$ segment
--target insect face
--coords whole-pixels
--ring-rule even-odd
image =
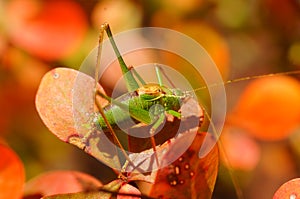
[[[148,83],[150,84],[147,84],[137,89],[138,94],[141,95],[145,94],[148,95],[155,97],[157,97],[163,94],[163,90],[161,86],[157,84],[153,83]]]

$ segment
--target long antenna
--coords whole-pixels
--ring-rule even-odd
[[[268,77],[280,76],[287,75],[295,75],[299,74],[300,76],[300,70],[296,70],[298,71],[290,71],[286,72],[274,73],[263,75],[258,75],[246,77],[237,78],[237,79],[228,80],[222,83],[216,83],[209,85],[200,87],[190,91],[186,91],[186,93],[189,93],[202,90],[205,89],[222,85],[228,84],[235,83],[247,80],[258,79]]]
[[[227,155],[225,151],[225,148],[221,140],[219,139],[217,143],[217,147],[218,146],[220,150],[219,150],[226,160],[226,163],[229,165],[228,172],[232,182],[235,189],[236,194],[238,198],[239,199],[244,199],[243,193],[241,188],[235,175],[230,162]],[[209,122],[211,123],[212,127],[213,134],[217,139],[218,137],[217,131],[213,122],[210,116],[206,110],[202,107],[201,107],[203,110]]]
[[[172,81],[168,76],[163,68],[157,63],[153,64],[155,65],[155,69],[156,71],[159,70],[164,76],[170,84],[172,87],[172,88],[176,88],[176,87]]]

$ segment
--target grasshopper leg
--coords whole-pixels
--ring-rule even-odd
[[[164,110],[162,106],[158,105],[153,105],[155,106],[151,107],[150,114],[153,120],[155,120],[150,130],[150,135],[151,143],[153,150],[155,154],[155,157],[158,167],[160,166],[159,159],[157,153],[156,146],[156,142],[154,136],[156,132],[156,131],[159,127],[159,126],[163,124],[166,118],[166,113],[173,115],[174,117],[181,118],[181,114],[178,112],[173,110],[167,111]]]
[[[122,146],[119,141],[113,129],[107,119],[105,115],[104,111],[102,107],[97,99],[97,95],[101,97],[103,93],[102,93],[97,89],[97,85],[99,77],[100,61],[101,59],[102,45],[105,32],[109,28],[108,24],[104,23],[106,24],[101,25],[98,43],[98,52],[96,60],[95,76],[94,95],[94,100],[97,108],[104,119],[105,122],[114,140],[115,144],[117,144],[119,148],[120,147],[124,154],[126,158],[127,154]],[[95,112],[97,111],[96,109]]]
[[[128,66],[129,71],[137,78],[142,85],[146,85],[146,83],[143,79],[134,68],[133,66]]]
[[[181,119],[181,117],[182,117],[180,112],[172,110],[167,110],[166,112],[171,115],[179,119]]]
[[[150,135],[151,143],[153,150],[155,154],[155,158],[158,166],[160,166],[159,160],[158,157],[156,148],[156,144],[155,140],[154,135],[156,131],[161,124],[163,124],[164,121],[166,117],[164,113],[160,113],[158,117],[154,124],[152,126],[150,130]]]
[[[159,127],[159,126],[163,124],[166,118],[165,111],[163,107],[161,105],[157,104],[151,107],[149,111],[152,121],[154,121],[149,133],[150,133],[151,144],[154,152],[155,154],[155,158],[158,166],[160,166],[158,157],[156,147],[156,142],[154,136],[156,132],[156,131]]]

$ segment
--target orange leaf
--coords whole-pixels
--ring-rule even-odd
[[[26,184],[24,192],[25,192],[25,196],[36,195],[44,196],[58,194],[69,193],[73,193],[82,191],[86,191],[97,190],[97,188],[101,187],[103,184],[93,177],[83,173],[75,171],[52,171],[40,175],[36,177],[28,182]]]
[[[195,138],[192,144],[189,148],[181,157],[171,164],[157,171],[157,175],[154,183],[152,186],[149,194],[151,197],[180,199],[181,198],[197,198],[206,199],[211,198],[215,183],[218,171],[219,156],[218,155],[218,149],[216,145],[214,147],[205,157],[200,159],[198,156],[200,148],[206,146],[202,146],[203,141],[206,136],[212,140],[214,139],[210,134],[204,133],[199,133]],[[186,140],[184,135],[174,142],[168,151],[162,161],[168,161],[173,155],[178,150],[185,144]]]
[[[273,199],[295,199],[299,197],[300,195],[300,178],[295,178],[283,184],[276,192],[273,197]]]
[[[94,79],[87,75],[76,70],[65,68],[57,68],[50,71],[42,78],[36,97],[36,107],[39,114],[45,124],[53,134],[63,141],[70,143],[86,151],[89,154],[102,161],[112,168],[120,168],[117,154],[113,157],[105,155],[116,149],[116,145],[108,146],[105,144],[109,142],[104,134],[100,134],[89,138],[88,143],[84,141],[83,137],[94,130],[93,122],[95,109],[94,104],[94,89],[95,83]],[[103,107],[107,102],[101,98],[97,98]],[[97,89],[104,93],[105,93],[98,83],[97,85]]]
[[[0,161],[0,199],[8,199],[6,198],[15,199],[19,199],[22,195],[24,182],[25,180],[24,168],[22,163],[15,153],[9,148],[8,147],[1,144],[0,145],[0,152],[1,156]]]
[[[264,78],[256,80],[250,83],[240,98],[239,101],[231,115],[230,120],[233,123],[237,126],[245,129],[252,135],[262,140],[278,140],[283,139],[290,135],[295,128],[299,124],[300,118],[300,83],[296,80],[290,77],[284,76],[275,76],[277,77]]]
[[[54,195],[48,196],[43,197],[43,199],[82,199],[91,198],[108,199],[115,198],[111,196],[113,195],[117,195],[118,192],[123,182],[119,179],[117,179],[105,185],[104,185],[97,190],[93,190],[75,193],[58,194]]]
[[[133,186],[129,184],[125,184],[122,186],[121,187],[119,191],[119,193],[125,194],[140,195],[141,195],[141,193],[138,189]],[[119,195],[118,194],[117,199],[140,199],[140,197],[130,196]]]
[[[8,26],[9,30],[9,35],[14,43],[32,54],[47,60],[54,60],[63,58],[73,53],[82,41],[87,30],[87,22],[85,14],[82,8],[74,1],[67,0],[61,1],[42,1],[28,0],[24,1],[20,0],[13,0],[8,3],[7,8],[7,17],[10,22]]]
[[[230,129],[223,129],[222,134],[220,138],[224,147],[223,146],[223,150],[226,152],[224,153],[220,153],[223,161],[227,167],[239,170],[249,171],[254,169],[257,165],[260,159],[261,154],[261,150],[258,144],[248,135],[244,133],[228,130]]]
[[[83,135],[90,130],[88,126],[91,115],[94,111],[93,91],[95,82],[93,78],[85,74],[72,69],[64,68],[57,68],[45,74],[40,84],[36,97],[36,107],[39,114],[45,124],[49,129],[53,133],[60,139],[68,142],[70,137],[75,136]],[[98,84],[100,90],[104,92]]]

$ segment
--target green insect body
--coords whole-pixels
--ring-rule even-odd
[[[132,164],[127,152],[125,151],[126,143],[121,142],[124,137],[119,137],[121,133],[117,135],[117,130],[124,131],[124,124],[126,130],[132,127],[141,126],[140,124],[144,124],[149,128],[147,131],[151,141],[151,146],[155,155],[156,162],[158,166],[160,165],[156,149],[157,144],[154,136],[166,119],[168,114],[180,119],[181,117],[180,109],[183,101],[187,96],[187,94],[177,89],[168,88],[163,85],[159,67],[154,64],[159,84],[151,83],[147,84],[133,68],[127,67],[118,49],[114,40],[108,24],[106,23],[101,26],[95,74],[95,79],[98,80],[98,76],[100,63],[102,44],[104,32],[106,32],[108,36],[114,51],[118,59],[126,84],[128,92],[115,100],[95,89],[95,102],[99,111],[94,119],[94,123],[97,130],[103,131],[107,136],[107,132],[112,140],[121,150],[125,158],[127,163]],[[111,103],[105,107],[102,107],[97,100],[97,95],[109,101]],[[86,141],[93,132],[92,130],[91,132],[85,135],[83,139]],[[143,85],[139,87],[138,81]]]
[[[148,125],[153,124],[159,115],[164,111],[168,112],[177,117],[181,117],[178,112],[180,108],[182,100],[186,97],[183,92],[178,89],[170,89],[166,87],[151,83],[143,86],[133,92],[127,93],[114,100],[121,102],[125,106],[123,107],[112,103],[103,108],[106,117],[109,122],[113,128],[117,128],[117,124],[125,124],[129,121],[135,121],[136,124],[142,122]],[[103,117],[99,114],[97,117],[97,127],[102,129],[103,131],[107,131],[108,129]],[[140,110],[138,112],[139,118],[134,117],[136,109]],[[156,107],[153,105],[158,105],[163,108],[155,108],[150,112],[151,107]],[[173,112],[178,113],[177,115]],[[130,128],[130,126],[127,127]]]

